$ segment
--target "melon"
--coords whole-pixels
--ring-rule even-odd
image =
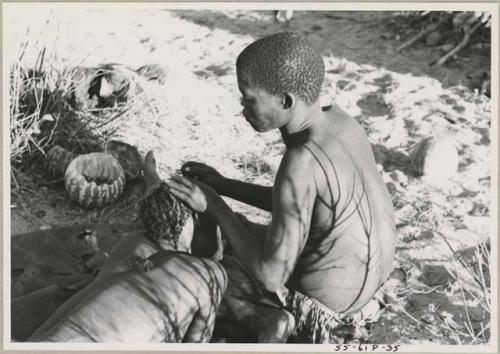
[[[141,174],[143,165],[143,160],[142,155],[138,152],[137,148],[126,143],[116,140],[108,140],[104,145],[104,152],[111,155],[117,159],[121,165],[124,170],[127,181],[136,178]]]
[[[456,174],[459,163],[459,156],[453,139],[449,137],[442,137],[434,138],[430,137],[422,140],[414,147],[409,156],[412,168],[417,176],[422,176],[426,179],[433,182],[442,182],[448,180]]]
[[[67,167],[73,159],[78,155],[65,149],[58,145],[56,145],[47,151],[45,162],[45,168],[50,177],[57,179],[64,177],[65,173]]]
[[[65,174],[65,187],[70,199],[80,206],[89,209],[100,208],[110,204],[117,200],[123,192],[125,181],[125,174],[122,167],[116,158],[109,154],[98,152],[81,155],[72,160],[66,169]]]

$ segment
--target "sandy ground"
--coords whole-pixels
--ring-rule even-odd
[[[404,275],[399,307],[385,310],[380,321],[369,329],[368,341],[380,343],[467,343],[468,334],[464,322],[471,323],[475,334],[482,340],[481,326],[490,322],[486,312],[477,299],[467,293],[462,297],[461,285],[471,283],[470,277],[452,258],[452,254],[443,237],[457,250],[473,251],[475,246],[490,238],[490,134],[491,120],[489,99],[473,93],[473,79],[489,64],[487,48],[468,48],[454,61],[444,67],[427,65],[444,54],[440,49],[419,44],[401,53],[396,53],[395,48],[415,33],[394,20],[390,14],[378,12],[310,12],[296,12],[288,30],[300,31],[324,54],[327,72],[321,99],[323,104],[336,104],[352,115],[365,127],[396,208],[399,237],[395,267]],[[49,15],[58,26],[47,27],[42,23],[32,23],[31,32],[47,31],[57,39],[52,45],[62,61],[69,65],[114,62],[135,68],[148,63],[158,63],[167,68],[169,75],[165,87],[158,89],[170,106],[168,122],[153,120],[160,132],[145,142],[142,135],[133,133],[143,153],[152,147],[159,150],[165,173],[179,168],[182,162],[191,159],[208,162],[228,176],[266,184],[272,183],[283,147],[276,133],[258,135],[240,118],[239,95],[236,85],[234,62],[237,55],[245,46],[260,36],[283,30],[283,24],[274,22],[270,11],[136,11],[132,14],[121,9],[112,15],[92,11],[86,14]],[[137,218],[133,200],[126,198],[134,193],[134,186],[129,186],[126,195],[116,204],[99,211],[86,211],[72,205],[60,184],[45,184],[34,176],[28,175],[18,182],[20,188],[12,195],[11,216],[12,234],[65,225],[126,221]],[[401,161],[420,140],[429,137],[452,136],[460,158],[459,170],[443,185],[435,186],[408,173]],[[269,215],[232,203],[236,210],[245,212],[256,221],[266,221]],[[25,33],[24,23],[16,22],[12,38],[12,44]],[[459,329],[450,329],[446,314],[458,324]],[[154,124],[138,116],[139,121]]]

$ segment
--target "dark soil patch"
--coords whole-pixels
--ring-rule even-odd
[[[388,104],[383,100],[383,96],[378,93],[369,94],[357,102],[357,104],[362,110],[363,115],[371,117],[376,117],[389,115],[391,111],[392,106]]]
[[[387,93],[389,90],[390,86],[391,86],[393,81],[391,75],[389,74],[387,74],[383,76],[384,77],[374,79],[374,83],[380,87],[380,92],[383,93]]]
[[[336,86],[337,84],[337,88],[340,88],[338,89],[343,90],[349,83],[349,81],[343,80],[338,80]]]
[[[489,145],[491,144],[490,135],[490,129],[486,128],[473,127],[472,129],[477,132],[481,135],[481,139],[479,142],[480,145]]]
[[[422,274],[418,280],[427,285],[433,287],[437,286],[441,286],[444,288],[455,282],[455,280],[450,274],[446,268],[442,265],[424,265],[422,270]]]

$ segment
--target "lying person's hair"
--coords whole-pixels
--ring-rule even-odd
[[[140,209],[142,220],[147,230],[149,238],[155,241],[163,240],[169,242],[173,247],[177,249],[179,245],[179,239],[183,229],[187,221],[193,212],[187,207],[176,197],[171,194],[169,188],[164,181],[159,187],[142,201]]]
[[[249,86],[261,88],[272,94],[294,93],[306,103],[311,105],[318,99],[325,74],[325,66],[321,55],[305,38],[298,34],[290,32],[284,32],[262,38],[252,43],[243,50],[238,57],[236,63],[238,77],[246,82]]]
[[[187,221],[193,212],[177,198],[171,194],[170,189],[166,183],[160,179],[156,169],[156,160],[152,151],[149,151],[146,156],[143,169],[146,189],[144,198],[140,201],[139,208],[139,212],[144,225],[146,227],[148,236],[151,240],[156,241],[164,240],[177,249],[179,245],[179,239],[183,229]]]

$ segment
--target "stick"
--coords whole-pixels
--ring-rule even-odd
[[[437,337],[439,338],[442,337],[442,336],[432,330],[431,327],[421,321],[420,321],[413,316],[404,309],[403,307],[399,306],[397,307],[393,307],[397,312],[398,310],[402,312],[411,319],[417,323],[417,324],[422,326],[432,334]]]
[[[61,182],[65,180],[64,176],[63,178],[56,179],[45,182],[39,182],[38,185],[39,186],[41,187],[50,185],[55,184]]]
[[[439,21],[429,26],[423,30],[406,42],[399,46],[396,50],[396,52],[399,52],[415,43],[428,34],[436,30],[444,21],[445,20],[441,19]]]
[[[466,47],[470,40],[473,33],[479,28],[483,25],[482,21],[478,20],[473,27],[469,30],[465,30],[465,33],[463,38],[461,42],[453,49],[442,57],[437,61],[430,62],[430,66],[432,66],[436,64],[438,65],[442,65],[452,57],[455,55],[464,48]]]
[[[363,23],[362,21],[356,20],[357,19],[342,16],[338,16],[329,14],[326,14],[325,17],[333,19],[337,19],[349,21],[357,23]]]
[[[124,109],[120,111],[120,112],[110,119],[100,124],[93,128],[94,129],[98,129],[112,122],[122,116],[126,111],[126,109]]]

